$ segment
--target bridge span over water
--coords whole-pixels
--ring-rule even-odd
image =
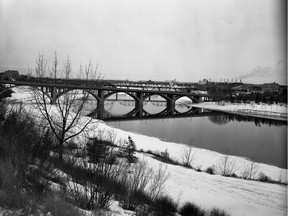
[[[62,80],[47,81],[41,79],[38,81],[14,81],[0,80],[0,84],[5,85],[7,90],[19,86],[26,86],[36,88],[46,94],[49,99],[51,104],[55,104],[57,100],[64,94],[74,90],[82,90],[92,95],[97,102],[97,108],[95,111],[99,112],[99,117],[101,118],[100,114],[104,109],[104,103],[111,95],[116,95],[116,100],[119,93],[125,93],[135,100],[135,107],[128,116],[142,117],[145,113],[143,109],[144,101],[148,100],[155,95],[161,96],[166,102],[165,114],[172,116],[178,112],[175,109],[175,101],[184,96],[190,98],[192,102],[197,103],[212,100],[209,95],[194,91],[185,86],[181,86],[161,85],[153,83],[154,84],[149,83],[145,85],[145,83],[131,83],[115,82],[107,84],[103,80],[102,84],[98,80],[97,82],[87,81],[74,81],[74,82]]]

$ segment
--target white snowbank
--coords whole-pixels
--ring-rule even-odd
[[[167,165],[167,169],[170,173],[170,177],[166,185],[168,192],[175,200],[180,196],[180,202],[191,201],[205,208],[209,209],[216,207],[223,209],[233,215],[252,215],[250,216],[261,215],[267,216],[276,215],[285,215],[287,211],[287,186],[245,180],[225,177],[218,175],[210,175],[204,172],[200,173],[193,170],[178,166],[172,165]],[[183,148],[186,146],[178,143],[166,142],[159,139],[129,132],[107,126],[103,121],[93,120],[84,135],[79,136],[74,138],[74,142],[84,145],[86,138],[98,135],[99,131],[108,130],[112,130],[116,137],[116,141],[122,139],[127,138],[129,134],[135,142],[137,149],[149,150],[162,152],[167,149],[168,152],[173,159],[180,160]],[[213,151],[197,148],[193,148],[196,158],[193,162],[193,167],[200,167],[203,171],[208,167],[215,166],[224,155]],[[274,180],[278,180],[281,174],[285,182],[287,182],[287,170],[265,164],[258,163],[258,170],[264,173]],[[27,96],[28,92],[24,91],[19,88],[10,100],[27,102]],[[236,172],[237,176],[241,174],[243,163],[248,161],[244,158],[231,156],[239,168]],[[151,167],[157,168],[160,162],[146,155],[144,157],[149,163]]]
[[[170,176],[166,183],[166,187],[169,194],[176,199],[179,197],[181,203],[188,201],[192,202],[208,210],[214,207],[223,209],[232,215],[239,216],[245,215],[254,216],[259,215],[264,216],[281,215],[285,215],[287,211],[287,205],[286,201],[287,195],[287,187],[279,185],[264,183],[256,181],[248,181],[240,179],[230,178],[217,175],[211,175],[182,167],[168,164],[167,166],[167,170],[170,174]],[[161,163],[145,155],[144,159],[153,167],[158,167],[159,163]]]
[[[244,115],[257,116],[264,118],[278,119],[283,120],[287,119],[287,105],[281,104],[266,104],[260,103],[262,104],[248,103],[239,103],[219,102],[202,102],[204,103],[194,104],[189,104],[189,107],[190,106],[207,109],[217,111],[222,111],[227,112],[236,113]]]

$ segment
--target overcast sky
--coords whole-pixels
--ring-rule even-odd
[[[235,80],[241,78],[246,82],[254,82],[258,83],[275,81],[282,84],[286,83],[286,34],[286,0],[137,0],[19,0],[0,0],[0,71],[15,69],[24,74],[27,73],[27,65],[34,66],[36,58],[39,52],[44,53],[51,64],[55,49],[62,63],[69,55],[72,61],[74,76],[78,73],[80,63],[87,64],[90,57],[94,63],[99,65],[99,71],[108,79],[151,80],[160,80],[197,81],[201,79],[211,79],[217,81],[221,79]]]

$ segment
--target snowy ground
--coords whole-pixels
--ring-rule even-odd
[[[242,103],[229,103],[225,102],[221,103],[213,102],[206,102],[202,103],[189,105],[191,106],[201,108],[218,111],[222,111],[232,113],[236,113],[244,115],[257,116],[265,118],[284,120],[287,120],[287,105],[271,104],[273,105],[266,104],[262,104],[248,103],[250,104]]]
[[[191,169],[173,165],[167,165],[167,169],[171,176],[166,183],[167,192],[176,200],[180,197],[180,202],[191,201],[207,209],[215,207],[223,209],[232,215],[263,216],[286,215],[287,211],[287,186],[233,178],[224,177],[219,175],[210,175],[204,172],[197,172]],[[165,142],[157,138],[136,134],[107,126],[103,121],[94,120],[89,128],[92,130],[85,132],[91,136],[96,136],[99,130],[112,130],[117,139],[126,138],[130,135],[135,142],[137,149],[150,150],[161,152],[167,150],[172,158],[180,160],[182,152],[185,146],[178,143]],[[212,151],[197,148],[193,148],[196,158],[193,162],[193,167],[201,167],[202,171],[208,167],[215,166],[223,156],[222,154]],[[258,163],[258,172],[262,172],[274,180],[281,179],[287,183],[287,170],[273,166]],[[16,92],[10,100],[15,102],[20,101],[27,102],[27,91],[19,88],[14,91]],[[240,175],[243,170],[243,164],[248,162],[245,158],[230,156],[236,163],[238,168],[235,174]],[[158,167],[160,162],[145,154],[138,153],[137,156],[148,161],[151,167]],[[78,136],[73,140],[77,143],[83,143],[84,136]]]

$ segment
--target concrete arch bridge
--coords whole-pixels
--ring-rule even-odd
[[[141,117],[144,115],[148,115],[143,108],[144,101],[147,100],[155,95],[161,96],[166,102],[166,109],[162,112],[168,113],[172,116],[178,112],[175,109],[175,103],[179,98],[186,97],[190,98],[193,103],[198,103],[204,101],[210,101],[212,98],[208,95],[195,92],[187,92],[155,88],[154,89],[136,88],[132,86],[131,88],[125,86],[124,89],[121,85],[105,86],[100,86],[92,85],[88,84],[84,86],[82,82],[81,85],[68,83],[33,82],[17,81],[6,81],[0,80],[0,84],[7,86],[4,91],[19,86],[27,86],[36,88],[44,93],[50,100],[50,104],[55,104],[60,97],[66,93],[76,90],[82,90],[90,94],[97,102],[97,106],[95,110],[99,115],[96,116],[101,119],[101,112],[103,113],[105,101],[112,95],[116,95],[116,100],[119,93],[124,93],[128,95],[135,100],[135,107],[129,114],[129,116],[133,116]]]

